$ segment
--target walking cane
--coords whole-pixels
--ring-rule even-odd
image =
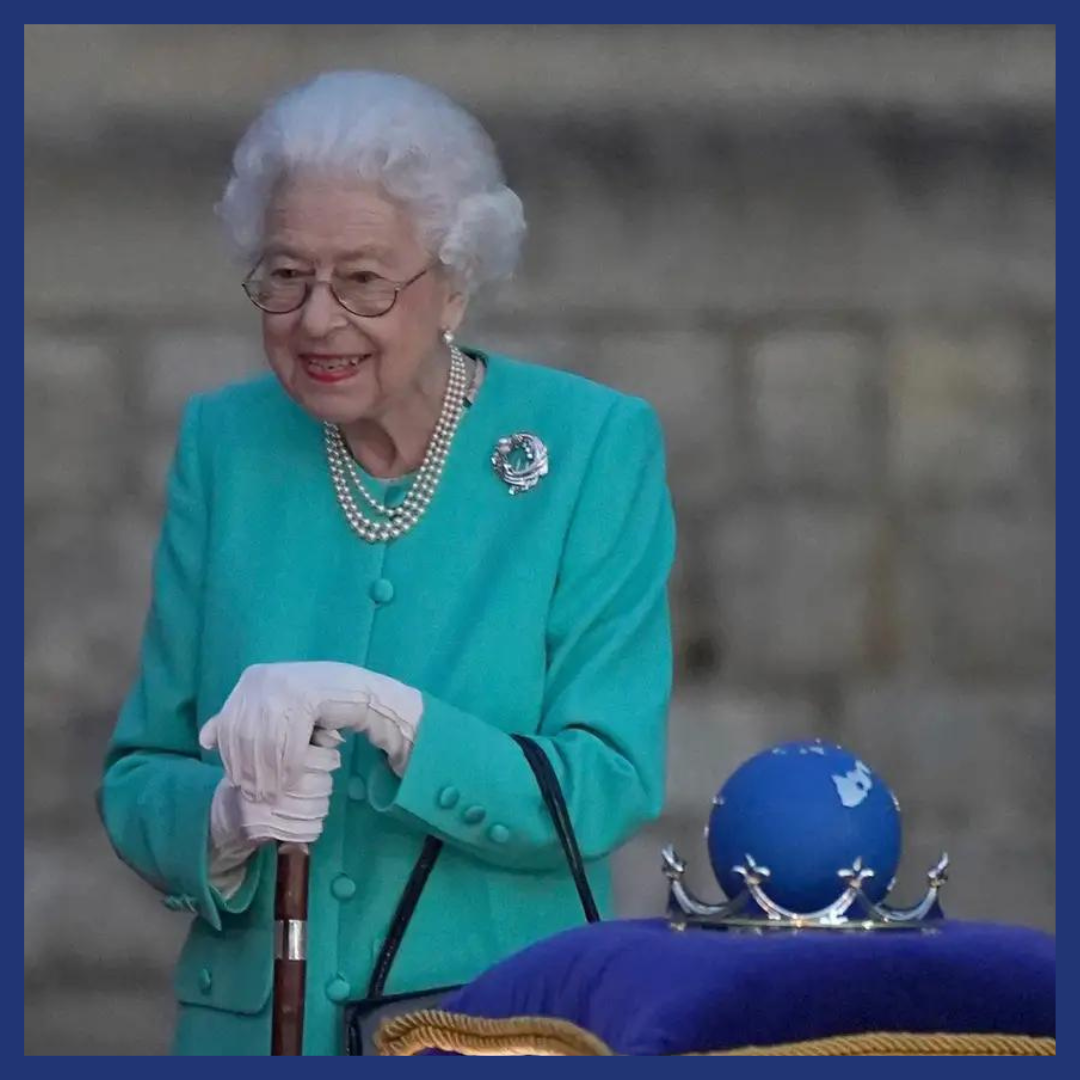
[[[277,849],[277,877],[275,899],[275,953],[273,995],[271,1054],[275,1056],[298,1056],[302,1054],[306,961],[308,898],[309,853],[305,844],[279,843]]]

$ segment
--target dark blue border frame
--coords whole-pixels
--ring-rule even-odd
[[[604,4],[559,3],[550,0],[546,4],[505,6],[490,4],[452,5],[414,2],[408,5],[408,13],[416,18],[409,20],[444,24],[449,21],[480,22],[488,15],[493,22],[506,23],[511,12],[520,21],[603,23],[627,20],[628,15],[639,15],[644,23],[659,13],[653,7]],[[909,23],[938,22],[964,22],[966,14],[972,22],[992,22],[1057,23],[1061,51],[1066,57],[1071,39],[1067,17],[1071,7],[1064,4],[1015,5],[929,4],[909,4],[901,11],[896,9],[897,22]],[[717,14],[729,15],[732,22],[805,22],[809,21],[864,22],[871,9],[865,4],[852,3],[823,5],[815,11],[806,5],[774,4],[741,11],[736,8],[718,11],[714,5],[685,4],[665,5],[663,13],[671,22],[700,23],[712,22]],[[95,5],[91,12],[82,4],[67,4],[18,5],[24,15],[24,23],[98,23],[125,22],[129,17],[133,23],[168,22],[172,19],[147,20],[150,10],[143,4],[136,10],[133,4]],[[1063,962],[1059,970],[1059,1013],[1063,1021],[1061,1053],[1068,1058],[1072,1052],[1072,1035],[1077,1013],[1076,989],[1071,960],[1075,945],[1075,929],[1064,919],[1058,935]],[[260,5],[257,11],[223,10],[221,4],[186,4],[183,14],[186,22],[217,21],[227,14],[233,18],[245,14],[257,14],[264,18],[275,13],[272,6]],[[9,475],[10,490],[15,487],[15,463],[20,459],[15,444],[23,425],[12,420],[0,426],[0,459]],[[753,1065],[755,1076],[764,1070],[783,1069],[788,1076],[797,1067],[801,1076],[812,1070],[821,1076],[835,1068],[832,1062],[804,1060],[797,1064],[760,1060]],[[917,1067],[939,1075],[954,1077],[965,1068],[982,1070],[986,1068],[985,1059],[965,1064],[960,1061],[921,1061]],[[13,29],[2,39],[8,42],[4,77],[12,81],[23,68],[21,52],[17,60],[15,51],[20,38]],[[1066,193],[1072,192],[1069,112],[1065,110],[1065,136],[1059,143],[1066,150],[1061,162],[1066,180],[1061,186]],[[1076,811],[1075,784],[1067,782],[1058,787],[1062,801],[1059,815],[1068,822]],[[1072,895],[1075,866],[1067,857],[1061,864],[1060,893],[1066,898]],[[1060,759],[1069,762],[1076,733],[1067,722],[1059,733]],[[1071,560],[1065,559],[1058,571],[1058,594],[1067,597],[1072,591]],[[1059,683],[1059,692],[1065,705],[1063,715],[1070,716],[1068,703],[1072,697],[1071,665],[1066,665]],[[336,13],[347,19],[360,13],[355,5],[320,5],[319,13],[327,16]],[[443,1058],[434,1067],[444,1071],[452,1067],[459,1076],[476,1067],[472,1062]],[[656,1066],[652,1059],[639,1059],[610,1067],[651,1073]],[[1075,436],[1067,425],[1061,432],[1060,455],[1067,465]],[[7,686],[16,686],[15,649],[9,648],[3,651],[9,671]],[[200,1068],[232,1079],[235,1065],[208,1063]],[[1068,64],[1061,66],[1063,95],[1066,101],[1074,80]],[[1066,198],[1062,204],[1060,231],[1064,232],[1073,214],[1071,200]],[[875,1072],[882,1068],[910,1071],[911,1063],[891,1060],[873,1065]],[[130,1066],[108,1062],[101,1066],[115,1076],[117,1067],[123,1072],[130,1067],[134,1076],[143,1068],[133,1061]],[[29,1071],[53,1069],[47,1059],[26,1059],[23,1066]],[[1065,363],[1059,370],[1065,395],[1069,396],[1068,383],[1073,377],[1073,366]],[[1058,351],[1069,358],[1073,355],[1068,345],[1070,325],[1065,320],[1063,341],[1059,339]],[[566,1062],[559,1067],[587,1070],[594,1075],[603,1065]],[[178,1070],[187,1070],[183,1062],[169,1060],[154,1064],[153,1069]],[[1069,507],[1068,489],[1071,485],[1070,469],[1061,469],[1058,474],[1063,480],[1066,489],[1065,506]],[[4,787],[5,799],[12,805],[21,793],[10,784]],[[13,590],[16,560],[11,552],[6,562]],[[5,1045],[12,1049],[18,1045],[17,1032],[6,1032]],[[13,193],[3,204],[9,215],[13,214],[16,201]],[[1062,519],[1061,533],[1067,541],[1069,531],[1069,517],[1067,513]],[[7,408],[14,410],[15,393],[13,389],[3,400]],[[7,1022],[14,1029],[14,1008],[4,1012]],[[1066,855],[1072,845],[1072,832],[1066,829]],[[339,1065],[342,1069],[368,1068],[370,1061],[360,1065]],[[1067,280],[1069,261],[1065,259],[1065,296],[1069,295]],[[279,14],[292,14],[291,6],[280,5]],[[6,902],[14,908],[15,898],[12,892],[5,895]],[[14,261],[8,260],[5,269],[14,276]],[[522,1060],[515,1062],[514,1067],[535,1067]],[[15,94],[8,109],[13,118]],[[740,15],[754,15],[751,19],[739,19]],[[766,12],[773,18],[761,19]],[[1068,613],[1068,600],[1063,608]],[[14,612],[8,616],[14,622]]]

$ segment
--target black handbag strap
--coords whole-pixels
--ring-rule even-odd
[[[437,837],[428,835],[425,840],[421,853],[410,874],[391,921],[390,929],[378,955],[369,984],[367,997],[371,998],[381,996],[393,961],[399,949],[402,938],[443,845],[443,841]]]
[[[583,861],[562,791],[550,761],[543,749],[527,736],[512,733],[511,737],[520,746],[535,776],[545,805],[551,817],[572,874],[586,920],[597,923],[600,917],[584,868]],[[425,840],[421,853],[410,874],[391,921],[390,929],[378,955],[369,983],[367,997],[373,998],[381,996],[392,965],[428,878],[443,847],[442,839],[429,835]]]
[[[522,749],[536,777],[542,797],[553,821],[571,871],[586,920],[591,923],[601,920],[584,868],[584,864],[562,790],[550,760],[542,748],[531,739],[515,733],[512,737]]]

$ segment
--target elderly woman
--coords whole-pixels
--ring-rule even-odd
[[[362,72],[326,74],[275,101],[242,138],[218,214],[251,268],[243,287],[259,312],[271,374],[194,398],[185,410],[173,465],[138,675],[109,746],[98,804],[117,854],[193,920],[174,980],[180,1008],[175,1047],[178,1053],[267,1054],[270,1044],[276,844],[282,840],[311,845],[305,1054],[341,1052],[343,1002],[362,995],[404,885],[428,836],[445,844],[396,959],[387,993],[461,982],[530,942],[581,922],[579,900],[533,774],[510,733],[533,735],[558,774],[601,911],[611,904],[606,856],[661,809],[671,662],[666,584],[675,546],[660,427],[649,405],[581,378],[454,343],[474,290],[510,274],[524,229],[519,199],[506,187],[491,143],[476,121],[436,91],[401,77]]]

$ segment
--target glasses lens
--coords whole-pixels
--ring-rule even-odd
[[[247,280],[244,284],[245,290],[252,301],[265,311],[283,313],[295,310],[304,302],[307,285],[303,279],[283,279],[261,275]]]
[[[393,306],[396,294],[395,286],[384,279],[372,276],[367,276],[358,279],[350,278],[340,278],[334,280],[334,289],[340,303],[353,313],[368,317],[383,314]]]

